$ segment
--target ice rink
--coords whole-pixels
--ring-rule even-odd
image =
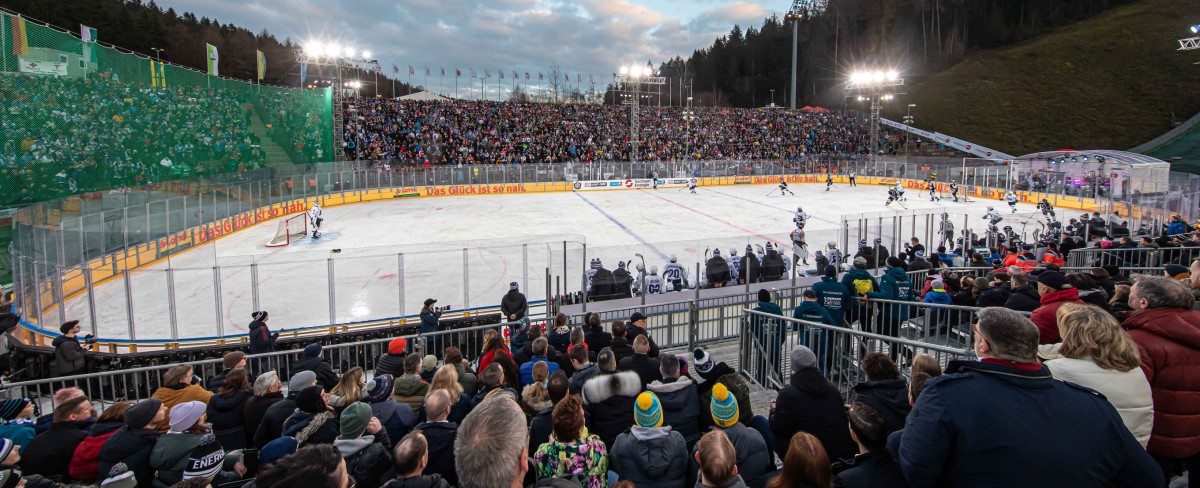
[[[545,299],[547,268],[551,275],[551,293],[578,291],[586,261],[599,256],[608,270],[616,269],[618,261],[638,261],[635,253],[660,270],[672,254],[693,273],[708,247],[742,254],[747,244],[761,246],[770,241],[790,252],[793,215],[799,205],[811,216],[806,227],[809,250],[816,251],[838,237],[842,215],[876,212],[906,212],[896,204],[885,208],[887,186],[839,186],[826,193],[824,184],[792,185],[795,196],[781,196],[768,184],[700,188],[695,195],[684,189],[639,190],[416,198],[338,206],[324,209],[324,234],[320,239],[298,238],[288,247],[269,248],[264,245],[275,235],[279,220],[270,221],[185,252],[132,273],[127,293],[123,279],[97,285],[94,300],[100,338],[129,339],[158,340],[244,334],[257,296],[258,308],[269,311],[273,330],[380,319],[416,314],[427,297],[458,309],[497,305],[512,281],[518,282],[531,301]],[[985,207],[993,205],[1005,216],[1005,225],[1036,224],[1041,218],[1033,204],[1021,204],[1013,215],[1004,203],[976,198],[974,203],[930,202],[927,195],[908,190],[907,210],[941,209],[963,217],[955,222],[959,231],[965,218],[982,233]],[[80,319],[88,331],[91,308],[86,293],[67,300],[67,319]],[[890,243],[894,230],[885,226],[881,238]],[[1060,220],[1078,215],[1058,210]]]

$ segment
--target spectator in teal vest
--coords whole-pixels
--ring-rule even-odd
[[[836,279],[837,271],[836,267],[832,265],[826,265],[820,282],[813,284],[811,288],[816,294],[819,302],[828,312],[833,320],[833,325],[844,326],[844,315],[847,309],[852,303],[850,290]]]
[[[833,335],[826,329],[809,325],[804,325],[799,328],[800,332],[799,343],[808,347],[814,351],[819,359],[819,366],[822,373],[826,373],[832,365],[834,356],[833,351]],[[835,325],[834,320],[828,310],[819,303],[817,293],[810,289],[803,292],[803,301],[794,309],[793,318],[801,320],[829,325]]]

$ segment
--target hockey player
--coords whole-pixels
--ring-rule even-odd
[[[844,257],[842,253],[836,248],[836,243],[830,240],[827,244],[827,248],[826,255],[830,263],[840,268],[841,264],[843,263]]]
[[[633,278],[626,268],[626,263],[619,260],[618,269],[613,271],[614,285],[614,289],[613,298],[616,299],[632,297],[632,288]]]
[[[794,196],[795,194],[789,190],[786,181],[781,180],[779,184],[778,189],[782,195],[786,193]]]
[[[939,224],[939,231],[943,237],[942,243],[941,245],[949,247],[953,244],[954,238],[954,227],[953,222],[950,221],[947,213],[942,213],[942,218]]]
[[[897,201],[906,201],[905,192],[906,190],[903,185],[898,181],[896,185],[897,195]]]
[[[1056,220],[1056,216],[1053,208],[1048,199],[1044,198],[1037,204],[1037,207],[1048,221],[1052,221]]]
[[[691,194],[696,194],[697,185],[697,181],[696,179],[692,179],[690,180],[689,181],[688,187],[689,189]],[[666,271],[664,268],[664,273],[665,275]]]
[[[886,202],[885,201],[885,206],[890,206],[891,202],[898,201],[899,197],[898,190],[894,187],[888,189],[888,198]]]
[[[687,270],[681,265],[677,263],[677,257],[671,254],[669,263],[664,266],[663,273],[663,278],[668,286],[668,291],[680,291],[687,287]]]
[[[930,200],[931,202],[936,201],[940,201],[940,197],[937,196],[936,188],[936,184],[931,180],[927,183],[927,191],[929,192]]]
[[[782,279],[785,275],[787,267],[785,261],[778,251],[774,249],[772,243],[768,242],[766,245],[766,252],[763,258],[761,267],[763,282],[776,281]]]
[[[739,284],[754,283],[760,281],[760,273],[761,261],[755,254],[751,245],[746,245],[745,254],[741,259],[739,270]]]
[[[801,228],[796,228],[790,235],[793,245],[793,267],[798,268],[798,265],[808,266],[808,251],[805,239],[805,231]]]
[[[668,291],[662,279],[658,274],[657,266],[650,266],[650,274],[646,276],[645,290],[645,294],[660,294],[665,293]]]
[[[592,285],[594,277],[597,272],[602,267],[600,258],[593,258],[590,262],[589,269],[585,270],[585,275],[586,291],[589,296],[591,295]]]
[[[833,180],[831,175],[827,175],[826,182],[826,191],[828,192],[832,186],[833,184]]]
[[[994,228],[997,224],[1001,222],[1003,218],[999,212],[995,210],[993,206],[988,206],[986,212],[983,217],[984,219],[989,221],[990,225]]]
[[[318,204],[315,202],[308,212],[308,217],[310,225],[312,228],[312,238],[316,239],[321,236],[320,228],[323,222],[322,214],[322,210]]]
[[[875,259],[874,247],[868,246],[866,239],[860,239],[858,250],[854,257],[856,259],[860,257],[866,260],[870,268],[875,268],[879,266]]]
[[[807,213],[803,211],[802,207],[797,207],[797,210],[793,219],[793,221],[799,229],[803,230],[809,217]]]
[[[1009,190],[1006,195],[1005,198],[1009,205],[1012,213],[1017,213],[1017,208],[1016,206],[1019,200],[1018,196],[1011,190]]]
[[[719,248],[713,250],[712,257],[706,262],[705,269],[705,273],[709,288],[719,288],[724,287],[725,283],[729,281],[730,273],[730,269],[728,263],[721,255]]]
[[[657,190],[658,184],[658,180],[656,171],[651,173],[652,185],[652,189]]]
[[[738,257],[736,248],[730,248],[728,262],[730,270],[730,280],[727,284],[727,286],[737,285],[740,275],[741,259]]]
[[[949,188],[954,202],[959,202],[958,195],[958,190],[959,190],[957,182],[951,182]]]

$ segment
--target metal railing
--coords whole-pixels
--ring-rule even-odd
[[[1121,267],[1132,266],[1137,266],[1150,268],[1161,267],[1167,264],[1179,264],[1185,266],[1189,266],[1192,259],[1200,255],[1200,247],[1126,248],[1108,248],[1091,247],[1080,249],[1074,249],[1068,255],[1064,263],[1069,266],[1078,267],[1099,266],[1111,264]]]

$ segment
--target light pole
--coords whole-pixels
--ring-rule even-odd
[[[625,103],[630,104],[630,140],[631,146],[630,159],[631,163],[637,161],[639,145],[639,109],[641,102],[640,92],[642,85],[662,85],[666,83],[666,78],[658,76],[653,76],[653,69],[648,65],[643,67],[633,66],[621,66],[616,81],[625,85],[625,91],[629,92]]]
[[[874,70],[872,71],[857,71],[852,73],[846,86],[846,92],[847,96],[857,92],[859,101],[870,101],[870,136],[869,161],[874,171],[878,176],[878,141],[880,120],[881,102],[893,99],[895,95],[892,91],[893,87],[901,86],[905,83],[896,70]]]
[[[774,94],[776,90],[774,89],[772,89],[770,90],[771,94],[771,106],[773,107],[775,106],[774,101]]]
[[[916,104],[907,104],[907,114],[904,118],[903,122],[905,125],[912,126],[914,122],[914,120],[911,114],[912,108],[916,107]],[[908,164],[910,136],[905,133],[905,137],[904,150],[905,148],[904,172],[906,175]]]
[[[685,166],[690,158],[690,145],[691,141],[690,126],[690,122],[696,119],[695,114],[691,107],[692,97],[687,97],[687,107],[683,113],[683,118],[685,121],[685,135],[686,143]]]
[[[149,48],[156,53],[156,60],[160,65],[161,63],[161,53],[166,51],[166,50],[162,48],[152,47],[153,48]]]
[[[342,46],[332,42],[307,41],[297,53],[297,57],[300,62],[318,66],[326,66],[335,68],[335,78],[331,81],[332,93],[332,125],[333,159],[336,163],[345,160],[344,141],[340,141],[343,130],[343,110],[342,105],[343,91],[347,86],[342,77],[342,69],[347,68],[359,70],[376,63],[369,59],[371,53],[367,51],[359,51],[349,46]]]
[[[792,5],[785,17],[788,20],[792,22],[792,35],[793,39],[792,48],[792,67],[791,72],[790,109],[796,109],[797,89],[798,40],[798,25],[800,21],[806,18],[811,18],[824,10],[826,0],[793,0]]]

